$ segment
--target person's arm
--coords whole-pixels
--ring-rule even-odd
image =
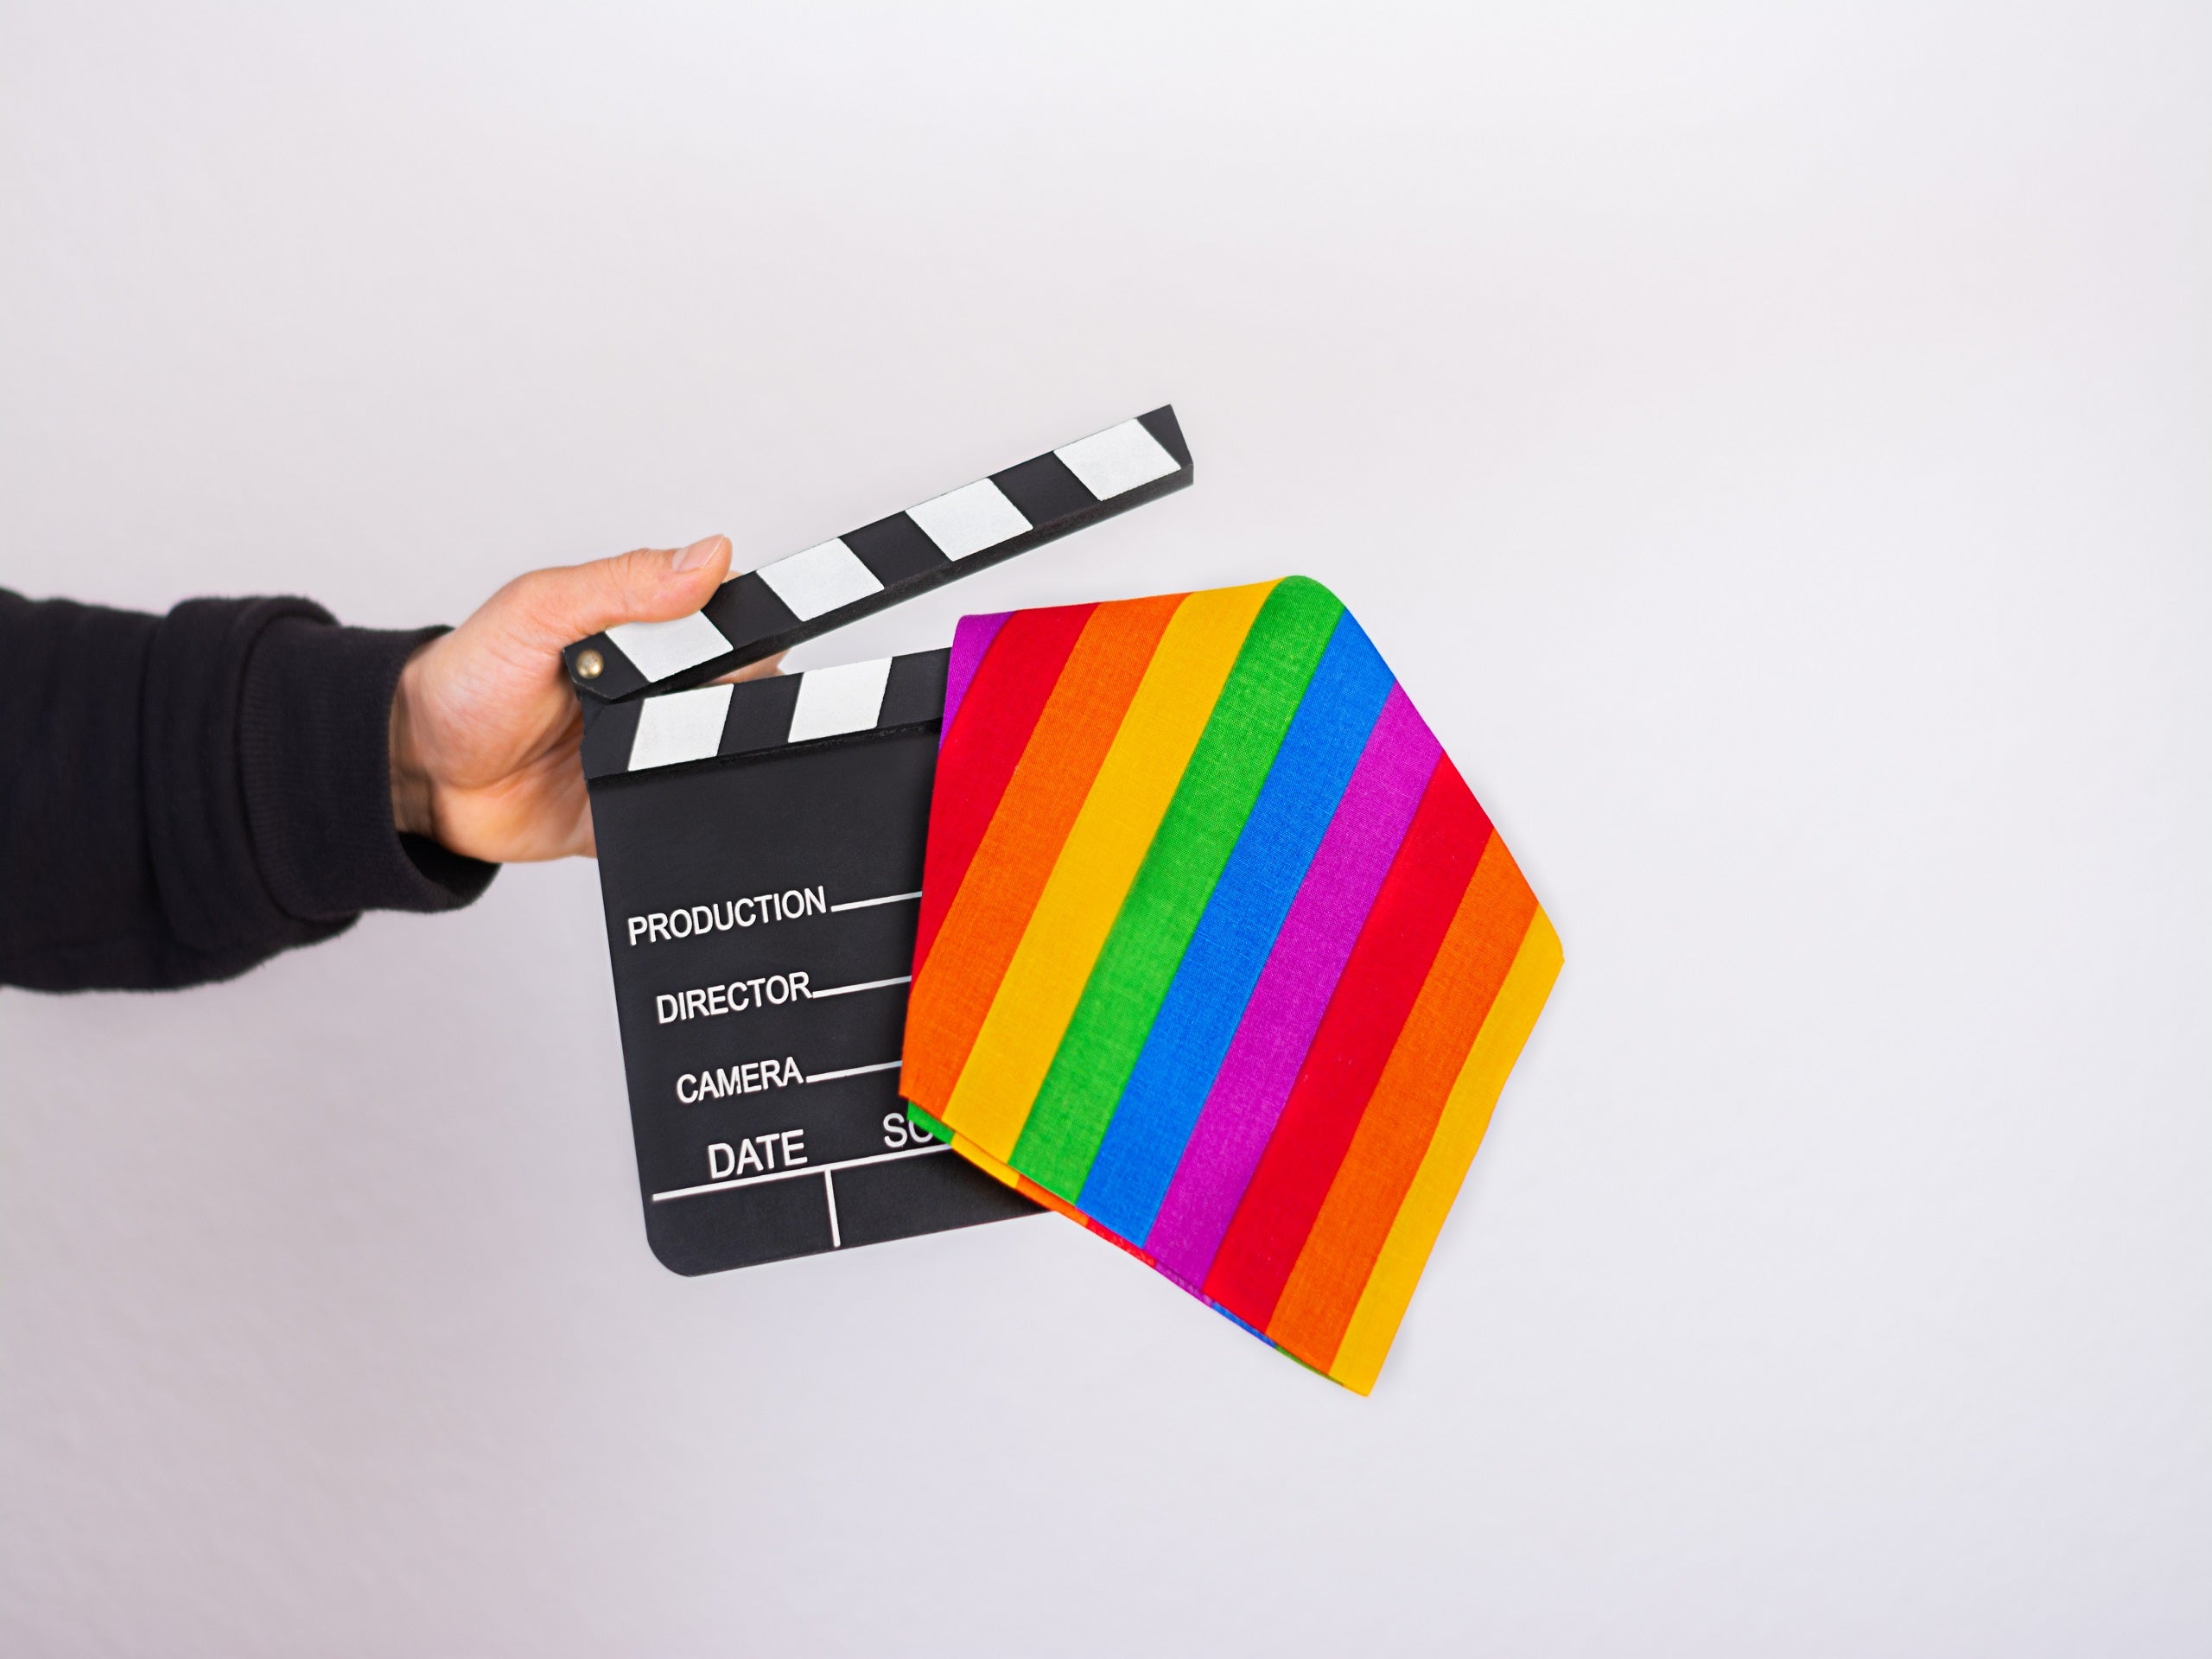
[[[576,757],[582,721],[558,660],[562,645],[618,622],[673,618],[699,608],[728,570],[728,543],[715,537],[681,550],[653,550],[518,578],[454,631],[385,632],[339,627],[321,608],[300,600],[192,601],[160,617],[0,593],[0,982],[47,990],[167,988],[233,976],[282,950],[332,937],[370,907],[430,912],[465,906],[486,887],[498,863],[591,851],[588,805]]]

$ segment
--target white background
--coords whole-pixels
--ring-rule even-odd
[[[134,9],[0,7],[0,582],[151,608],[199,593],[302,592],[365,624],[454,620],[518,569],[725,530],[758,562],[1171,398],[1198,455],[1197,489],[810,648],[816,664],[944,643],[958,612],[1312,573],[1346,596],[1491,809],[1563,934],[1568,963],[1372,1400],[1306,1375],[1096,1241],[1051,1217],[696,1281],[669,1275],[644,1248],[593,868],[516,868],[462,916],[385,917],[231,984],[173,996],[0,997],[0,1648],[11,1655],[2184,1654],[2212,1645],[2212,26],[2202,5],[1221,9],[1192,6]]]

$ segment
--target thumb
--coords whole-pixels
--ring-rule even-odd
[[[532,572],[516,580],[486,605],[486,611],[500,611],[506,630],[531,649],[556,652],[576,640],[624,622],[670,620],[695,613],[705,604],[728,574],[732,546],[726,537],[715,534],[679,549],[643,549],[588,563]]]

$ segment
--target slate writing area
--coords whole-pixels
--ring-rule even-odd
[[[907,1123],[897,1085],[938,730],[931,722],[594,779],[594,810],[646,1230],[654,1254],[677,1273],[700,1274],[1034,1212],[1032,1205]]]

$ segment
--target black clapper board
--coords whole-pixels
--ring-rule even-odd
[[[784,606],[779,615],[709,604],[712,640],[610,630],[567,653],[586,715],[583,766],[589,785],[647,1237],[661,1262],[682,1274],[706,1273],[1034,1213],[1035,1206],[908,1123],[897,1084],[949,655],[939,651],[739,683],[698,683],[918,591],[1189,483],[1192,463],[1171,410],[1162,409],[898,515],[942,556],[888,580],[868,552],[897,539],[877,524],[724,585],[722,592],[806,560],[810,568],[760,585]],[[995,529],[1020,546],[958,550]]]
[[[1032,1211],[1031,1204],[907,1123],[897,1080],[948,652],[939,652],[767,680],[702,688],[608,707],[594,719],[585,745],[648,1240],[661,1262],[681,1274],[706,1272],[1003,1218]],[[830,725],[867,726],[814,737],[827,709]],[[687,740],[715,758],[683,760]]]

